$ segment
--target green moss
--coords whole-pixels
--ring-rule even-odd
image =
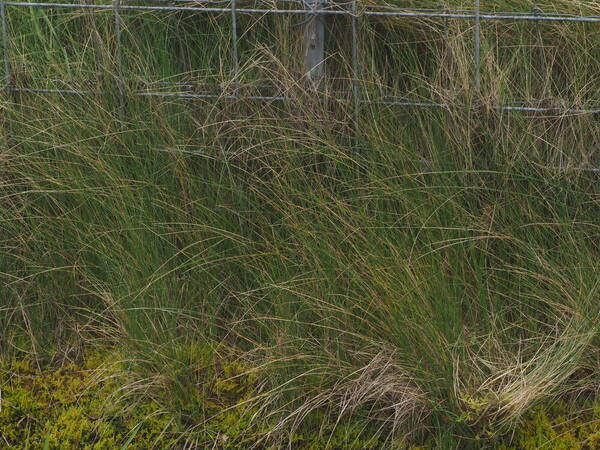
[[[327,449],[373,449],[380,448],[381,444],[377,436],[373,434],[365,433],[365,426],[356,421],[348,421],[334,427],[333,424],[324,427],[318,432],[304,433],[300,432],[295,435],[292,440],[296,445],[310,450]]]
[[[75,406],[69,406],[65,409],[61,411],[59,415],[52,420],[47,422],[42,433],[50,444],[52,448],[63,449],[85,448],[94,449],[104,449],[117,448],[121,437],[111,425],[101,421],[97,422],[86,414],[86,409],[84,405],[79,405]]]
[[[522,422],[517,428],[511,446],[503,445],[500,449],[519,449],[526,450],[541,449],[564,450],[590,450],[600,448],[600,402],[588,402],[576,408],[565,402],[558,402],[550,406],[538,406],[528,413]]]
[[[47,442],[51,449],[117,449],[127,443],[129,449],[184,448],[186,443],[225,450],[244,449],[261,443],[262,448],[270,448],[261,440],[270,430],[269,423],[255,420],[258,413],[250,401],[257,393],[258,375],[239,361],[219,361],[200,377],[178,386],[180,390],[177,396],[168,384],[143,393],[122,389],[129,381],[117,364],[105,365],[108,360],[119,360],[108,353],[89,353],[81,365],[70,364],[57,368],[38,368],[25,360],[11,361],[1,366],[2,407],[0,411],[0,441],[6,449],[41,448]],[[600,401],[579,404],[579,411],[565,402],[533,408],[506,438],[505,443],[485,441],[485,445],[503,450],[556,449],[592,450],[600,447]],[[317,411],[290,437],[280,437],[283,444],[290,440],[293,448],[310,450],[323,449],[347,449],[410,448],[404,442],[381,441],[376,427],[362,420],[359,413],[335,423],[324,411]],[[432,435],[427,437],[428,446],[410,449],[445,448],[444,443]],[[115,403],[115,394],[123,397]],[[106,370],[97,377],[101,366]],[[480,404],[471,400],[474,408]]]
[[[246,448],[250,441],[255,441],[267,430],[258,428],[251,419],[256,412],[243,404],[254,395],[257,379],[256,374],[239,362],[220,362],[201,377],[201,384],[191,377],[184,383],[180,378],[175,385],[159,386],[152,390],[152,396],[138,394],[122,387],[129,381],[118,365],[105,363],[118,359],[109,354],[89,353],[80,365],[68,364],[56,369],[50,368],[37,369],[27,360],[14,360],[2,365],[2,383],[3,407],[0,411],[0,440],[10,448],[22,448],[24,443],[35,448],[48,441],[51,449],[100,449],[119,448],[128,441],[128,449],[169,448],[182,447],[185,440],[207,443],[219,442],[222,449]],[[124,397],[116,403],[109,399]]]
[[[3,404],[0,413],[0,433],[1,441],[16,446],[20,442],[27,442],[30,438],[31,428],[35,428],[44,418],[44,404],[37,399],[33,393],[21,386],[5,386],[2,388]]]
[[[3,407],[0,413],[0,426],[3,441],[11,448],[22,448],[24,443],[37,449],[47,441],[52,449],[106,449],[119,448],[128,441],[128,449],[181,448],[187,441],[202,446],[216,446],[224,450],[243,449],[256,445],[269,430],[268,424],[256,420],[257,412],[250,400],[255,396],[258,379],[257,373],[238,361],[218,361],[198,377],[178,376],[173,385],[167,384],[152,391],[152,396],[135,394],[116,404],[108,400],[127,382],[114,364],[108,366],[112,372],[104,372],[101,377],[96,377],[96,370],[112,359],[110,354],[89,353],[80,365],[69,364],[57,369],[45,368],[40,370],[24,360],[13,361],[3,366]],[[367,430],[361,420],[347,420],[337,424],[327,422],[325,416],[313,418],[324,425],[314,427],[311,421],[292,437],[294,448],[310,449],[333,448],[364,449],[379,448],[381,444],[372,430]]]
[[[105,400],[119,388],[117,380],[109,375],[99,381],[94,378],[94,369],[98,369],[109,355],[90,354],[82,365],[69,364],[57,369],[45,368],[41,370],[35,368],[26,360],[12,361],[2,366],[2,408],[0,412],[0,438],[4,448],[14,449],[26,447],[39,448],[47,442],[52,449],[92,449],[96,450],[120,448],[133,430],[137,431],[129,448],[150,448],[168,447],[173,441],[176,421],[162,418],[155,412],[160,408],[148,400],[128,409],[119,409]]]

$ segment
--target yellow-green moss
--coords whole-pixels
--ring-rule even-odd
[[[114,364],[98,378],[95,371],[113,357],[90,352],[82,363],[65,365],[57,369],[45,368],[41,370],[24,360],[7,363],[2,366],[3,407],[0,413],[0,439],[10,450],[25,447],[40,448],[47,442],[51,449],[91,449],[95,450],[120,448],[127,442],[129,449],[183,448],[186,441],[202,447],[211,447],[215,444],[222,450],[244,449],[255,445],[269,431],[268,424],[253,420],[257,413],[248,402],[256,393],[257,375],[242,363],[235,361],[217,361],[210,370],[194,381],[169,380],[177,386],[167,383],[164,387],[153,390],[151,395],[133,394],[117,404],[107,400],[121,391],[128,393],[122,386],[127,382]],[[312,449],[331,448],[378,449],[381,444],[376,437],[365,432],[365,426],[359,421],[346,421],[341,423],[300,430],[292,438],[294,448]]]
[[[58,369],[38,369],[26,360],[12,361],[1,366],[2,408],[0,412],[0,440],[3,449],[40,448],[47,443],[53,449],[92,449],[96,450],[120,448],[135,427],[139,428],[129,448],[153,448],[166,447],[173,442],[175,427],[169,426],[176,421],[167,421],[165,427],[155,414],[159,407],[148,400],[128,410],[120,410],[104,400],[119,388],[117,379],[107,376],[99,382],[92,376],[96,368],[104,361],[97,355],[91,355],[83,365],[68,364]]]
[[[146,392],[128,389],[126,372],[116,364],[106,365],[107,360],[117,360],[109,354],[89,353],[83,362],[55,368],[39,368],[26,360],[0,363],[0,386],[2,390],[2,407],[0,411],[0,447],[9,449],[42,448],[47,443],[51,449],[120,449],[125,443],[129,449],[184,448],[186,442],[226,450],[249,448],[259,442],[269,430],[269,424],[254,420],[256,412],[248,401],[256,394],[257,373],[237,361],[217,361],[210,370],[188,383],[178,382],[178,395],[169,384]],[[548,407],[539,406],[529,412],[503,443],[484,442],[489,447],[510,450],[550,449],[567,450],[589,450],[600,448],[600,401],[580,404],[579,414],[570,404],[558,402]],[[296,431],[291,438],[292,447],[299,449],[376,449],[385,447],[406,448],[404,443],[381,442],[376,431],[358,417],[351,417],[334,424],[324,412],[317,411],[307,426]],[[445,448],[432,434],[427,440],[429,446],[412,448]],[[100,366],[105,368],[98,377]],[[288,436],[281,441],[287,443]]]
[[[127,388],[127,371],[113,362],[117,359],[112,354],[88,353],[80,364],[68,364],[58,368],[38,368],[25,359],[0,363],[0,386],[2,390],[2,407],[0,414],[0,447],[10,449],[27,447],[39,448],[48,443],[51,449],[92,449],[96,450],[120,448],[126,443],[128,449],[183,448],[186,441],[192,441],[201,446],[218,442],[221,449],[245,449],[249,442],[255,441],[266,432],[251,421],[255,411],[243,405],[237,406],[253,396],[257,380],[255,374],[239,362],[218,362],[198,380],[177,381],[177,395],[168,381],[145,392]]]
[[[539,406],[531,410],[516,429],[511,445],[501,445],[501,450],[526,450],[541,449],[564,450],[591,450],[600,448],[600,402],[586,402],[577,408],[565,402],[558,402],[550,406]]]

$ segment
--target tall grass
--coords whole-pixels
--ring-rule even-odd
[[[285,445],[296,430],[356,419],[386,446],[430,436],[441,448],[478,446],[476,438],[501,436],[534,406],[548,400],[596,395],[599,384],[599,244],[598,157],[600,126],[594,114],[562,114],[559,108],[587,104],[599,98],[600,42],[594,24],[483,22],[482,90],[473,89],[472,22],[401,19],[361,20],[361,94],[370,100],[392,95],[450,104],[448,108],[408,108],[362,103],[357,115],[342,93],[351,89],[349,18],[331,19],[329,78],[316,96],[302,80],[299,18],[240,16],[240,97],[216,99],[141,97],[134,92],[163,89],[165,81],[187,83],[206,91],[229,94],[233,90],[229,16],[185,13],[122,12],[125,102],[121,105],[115,88],[117,69],[112,13],[9,7],[12,82],[20,88],[50,88],[63,78],[70,88],[92,90],[92,96],[4,92],[0,187],[0,344],[5,354],[28,354],[40,361],[78,358],[85,346],[116,347],[130,369],[130,388],[145,395],[162,391],[164,406],[181,412],[194,432],[202,428],[201,409],[191,398],[205,367],[223,359],[238,359],[262,381],[248,405],[254,412],[250,426],[262,430],[257,442]],[[517,100],[542,100],[557,110],[544,113],[500,112],[492,106]],[[595,2],[546,2],[544,10],[594,12]],[[288,101],[254,102],[244,96],[285,92]],[[517,2],[501,1],[488,8],[512,11]],[[400,6],[431,6],[431,2],[388,2]]]

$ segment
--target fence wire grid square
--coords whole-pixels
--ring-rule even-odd
[[[472,23],[472,34],[473,88],[481,90],[482,40],[482,23],[486,21],[499,22],[522,22],[531,24],[548,23],[565,23],[600,24],[600,16],[545,12],[533,0],[530,11],[500,11],[483,9],[481,0],[474,0],[469,9],[454,9],[442,4],[435,8],[408,8],[396,6],[372,4],[357,0],[342,1],[320,0],[119,0],[108,1],[96,0],[69,3],[46,1],[37,2],[0,0],[0,9],[4,90],[11,92],[29,92],[46,94],[85,95],[91,94],[95,90],[74,88],[65,80],[53,80],[59,87],[46,88],[21,86],[15,83],[11,48],[10,13],[13,8],[40,8],[58,10],[74,10],[112,14],[112,31],[115,45],[114,56],[117,67],[114,76],[114,90],[122,98],[125,94],[126,79],[123,58],[123,14],[130,11],[183,12],[218,15],[227,15],[231,34],[230,49],[233,87],[239,87],[240,63],[239,41],[240,37],[239,20],[241,16],[297,16],[299,25],[308,26],[325,17],[347,17],[350,23],[351,80],[347,98],[356,105],[370,103],[402,107],[447,108],[454,106],[444,102],[424,101],[407,97],[380,98],[374,99],[362,95],[360,80],[362,67],[360,45],[360,23],[378,18],[402,18],[413,21],[428,20],[458,20]],[[164,87],[177,89],[137,89],[127,94],[145,97],[170,97],[206,99],[236,99],[242,97],[246,100],[259,101],[286,101],[288,97],[285,92],[261,95],[245,95],[238,89],[215,93],[202,91],[185,83],[163,83]],[[544,100],[525,100],[491,106],[500,111],[547,112],[559,115],[600,114],[600,101],[592,99],[584,104],[571,105],[566,101],[558,101],[563,106],[547,105]],[[322,19],[322,25],[327,33],[328,21]],[[306,74],[310,74],[314,67],[306,67]]]

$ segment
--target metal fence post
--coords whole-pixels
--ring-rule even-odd
[[[306,71],[305,74],[315,88],[318,87],[325,73],[325,15],[318,12],[322,9],[327,0],[304,0],[310,9],[309,16],[304,29],[304,42],[305,46],[304,63]]]

